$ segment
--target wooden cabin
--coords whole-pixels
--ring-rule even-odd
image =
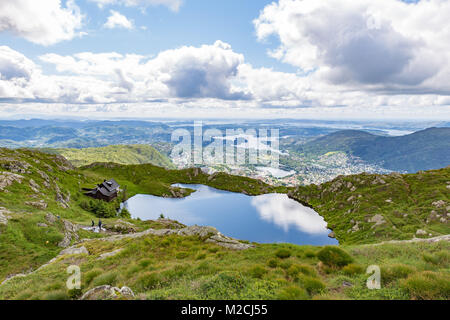
[[[118,183],[113,179],[109,179],[111,180],[106,180],[102,183],[97,185],[97,187],[93,189],[83,189],[85,192],[86,190],[85,195],[95,199],[103,200],[109,202],[117,198],[119,189],[120,187]]]

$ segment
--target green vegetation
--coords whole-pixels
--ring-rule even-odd
[[[341,244],[372,243],[391,240],[404,240],[416,237],[432,237],[450,234],[450,226],[448,220],[450,201],[449,197],[450,179],[450,167],[442,169],[403,175],[395,173],[388,175],[382,175],[364,174],[348,176],[341,176],[320,186],[314,185],[299,187],[290,193],[290,196],[305,204],[310,205],[322,216],[323,216]]]
[[[431,128],[408,135],[396,137],[389,137],[374,135],[366,132],[353,130],[345,130],[330,134],[312,141],[300,146],[293,146],[296,151],[308,154],[322,155],[330,152],[343,151],[351,155],[356,156],[372,164],[380,164],[384,168],[396,171],[414,173],[420,170],[428,170],[441,168],[449,165],[450,133],[450,128]]]
[[[67,159],[74,165],[78,167],[88,165],[97,162],[112,162],[122,164],[143,164],[147,163],[162,167],[173,169],[175,167],[167,156],[163,155],[150,145],[112,145],[104,147],[78,149],[72,148],[44,149],[43,151],[51,153],[55,153],[63,156]]]
[[[343,250],[337,247],[328,246],[320,250],[317,254],[318,259],[324,264],[329,267],[335,268],[337,269],[341,268],[349,264],[354,261],[349,254]]]
[[[340,255],[350,256],[354,262],[341,269],[331,269],[325,272],[319,258],[324,249],[319,247],[306,247],[283,244],[267,244],[243,251],[233,251],[208,243],[197,237],[183,237],[174,235],[165,237],[151,236],[110,242],[95,240],[83,244],[91,254],[62,256],[48,266],[30,275],[13,279],[0,286],[0,299],[18,299],[25,295],[26,299],[69,299],[74,293],[77,297],[81,294],[67,291],[64,285],[67,278],[66,268],[76,261],[82,271],[82,294],[95,287],[106,284],[119,287],[128,286],[134,291],[137,299],[446,299],[450,298],[448,266],[437,266],[417,257],[424,252],[433,255],[450,249],[449,242],[429,243],[346,246],[340,249]],[[366,267],[377,263],[382,269],[382,290],[369,290],[365,284],[369,275],[365,274]],[[287,250],[293,254],[285,259],[277,258],[277,252],[281,249]],[[99,261],[99,255],[121,249],[120,253]],[[306,250],[314,251],[316,258],[305,257]],[[350,265],[353,271],[348,273]]]
[[[441,221],[448,206],[449,168],[410,175],[391,175],[387,176],[363,175],[342,177],[321,186],[301,187],[295,190],[282,187],[273,187],[256,180],[224,174],[206,175],[200,169],[170,170],[148,164],[138,165],[124,165],[109,163],[97,163],[77,169],[61,156],[24,149],[14,150],[0,149],[0,282],[12,274],[34,272],[22,277],[15,277],[0,286],[0,299],[76,299],[92,288],[105,284],[130,287],[139,299],[450,299],[449,241],[429,242],[370,244],[392,239],[411,239],[419,228],[427,233],[421,236],[448,234],[448,224]],[[92,239],[81,244],[90,254],[59,256],[44,268],[34,271],[57,256],[62,249],[59,245],[67,234],[66,222],[85,226],[111,208],[116,209],[118,203],[99,203],[84,196],[81,190],[113,176],[125,190],[118,197],[123,200],[137,193],[144,193],[172,197],[186,196],[193,191],[172,187],[174,183],[199,183],[222,189],[254,195],[269,192],[289,192],[290,196],[315,207],[325,218],[341,243],[339,247],[319,247],[284,244],[255,244],[254,248],[242,251],[234,251],[206,242],[204,238],[178,235],[154,236],[150,235],[106,241],[96,239],[105,236],[78,229],[70,240],[72,245],[79,239]],[[105,226],[120,233],[139,232],[149,228],[162,229],[178,227],[175,223],[168,225],[166,220],[144,221],[130,219],[123,210],[120,218],[113,209],[102,220]],[[72,264],[80,265],[82,273],[82,290],[67,290],[65,285],[68,275],[65,269]],[[381,269],[382,290],[369,290],[366,286],[367,275],[365,271],[369,265],[378,265]],[[100,259],[101,254],[116,252],[116,254]],[[49,220],[50,212],[55,220]]]

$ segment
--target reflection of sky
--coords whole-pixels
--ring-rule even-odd
[[[202,185],[173,185],[176,186],[198,190],[186,198],[180,199],[165,198],[147,195],[137,195],[129,199],[126,204],[133,217],[148,220],[158,219],[161,213],[168,218],[175,220],[187,225],[213,226],[225,235],[239,239],[263,243],[276,243],[280,242],[289,243],[318,245],[337,244],[336,240],[327,237],[326,223],[318,214],[311,209],[305,207],[283,194],[270,194],[253,197],[242,194],[219,190]]]
[[[281,227],[287,233],[291,227],[296,228],[300,231],[312,234],[318,234],[327,233],[327,224],[321,216],[316,213],[313,209],[304,206],[289,198],[283,194],[271,194],[254,197],[251,202],[252,204],[257,210],[261,218],[266,221],[271,222]]]

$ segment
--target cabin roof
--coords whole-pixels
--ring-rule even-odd
[[[115,196],[120,186],[119,185],[114,179],[109,179],[111,180],[106,180],[102,183],[97,185],[97,187],[86,192],[85,195],[92,196],[98,195],[96,194],[99,193],[107,197]]]

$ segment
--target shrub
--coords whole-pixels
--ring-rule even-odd
[[[114,284],[116,280],[117,276],[116,272],[109,272],[104,274],[103,274],[96,277],[93,281],[94,286],[110,285],[114,285]]]
[[[314,251],[310,250],[306,250],[304,253],[304,257],[308,258],[312,258],[316,257],[316,255]]]
[[[228,271],[220,273],[211,280],[201,285],[201,290],[203,294],[203,297],[210,299],[229,299],[232,297],[238,296],[240,292],[244,289],[245,285],[245,281],[243,277],[238,273],[233,271]]]
[[[137,280],[137,287],[143,291],[151,290],[156,288],[160,286],[163,281],[162,277],[159,273],[151,272],[147,272],[140,276]]]
[[[254,278],[261,279],[267,272],[267,271],[264,267],[260,265],[255,265],[257,266],[252,267],[249,272],[250,276]]]
[[[353,262],[353,258],[344,250],[337,247],[331,246],[327,246],[318,252],[317,256],[321,262],[327,266],[334,268],[341,268]]]
[[[384,285],[388,284],[396,280],[401,279],[405,279],[411,274],[415,272],[415,269],[409,266],[401,264],[397,264],[386,268],[382,268],[381,273],[381,278]]]
[[[450,254],[446,251],[440,251],[434,254],[428,254],[424,253],[422,257],[425,262],[433,264],[439,266],[447,266],[449,263],[450,258]]]
[[[299,277],[299,281],[306,290],[311,295],[319,293],[325,289],[326,285],[319,279],[303,275]]]
[[[152,264],[152,260],[150,259],[141,259],[143,260],[139,261],[139,266],[143,268],[147,268],[148,266]]]
[[[92,281],[95,278],[100,275],[104,272],[102,269],[97,269],[99,268],[95,269],[94,269],[86,273],[83,278],[84,278],[86,284],[89,285]]]
[[[283,289],[279,292],[277,296],[279,300],[304,300],[309,299],[309,297],[305,289],[295,286],[290,286]]]
[[[427,271],[426,272],[418,273],[411,276],[401,281],[400,286],[409,293],[411,297],[416,299],[431,300],[439,300],[437,299],[448,300],[450,297],[450,276]]]
[[[300,273],[304,274],[305,275],[316,277],[317,275],[316,269],[308,265],[303,265],[303,264],[298,266],[299,268]]]
[[[128,209],[124,208],[120,211],[119,216],[122,218],[129,218],[127,219],[131,218],[131,214]]]
[[[287,249],[280,249],[276,251],[275,254],[278,258],[282,259],[286,259],[290,257],[291,255],[291,251]]]
[[[267,263],[270,268],[276,268],[278,265],[278,261],[275,259],[273,258],[269,260],[268,263]]]
[[[300,272],[300,267],[297,265],[292,265],[286,270],[286,274],[291,278],[297,278],[297,277]]]
[[[70,290],[69,290],[67,294],[70,299],[75,300],[81,297],[82,295],[82,290],[80,289],[72,289]]]
[[[351,276],[353,275],[360,274],[364,273],[364,268],[361,266],[357,264],[353,264],[353,263],[343,267],[343,269],[342,270],[344,274]]]

